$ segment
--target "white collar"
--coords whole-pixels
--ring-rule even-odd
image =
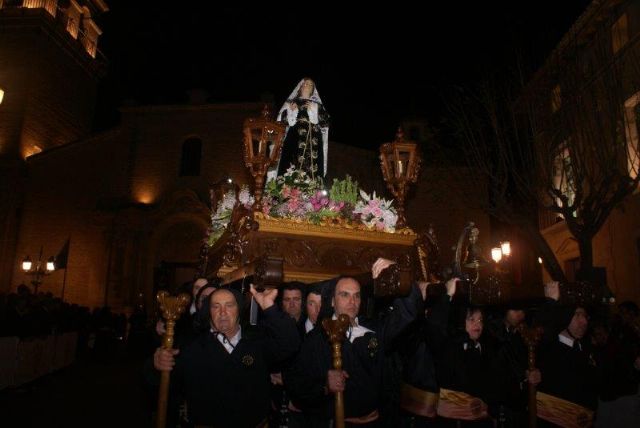
[[[314,328],[314,324],[311,322],[309,318],[307,318],[305,322],[305,332],[307,333],[313,329]]]
[[[572,338],[567,334],[563,331],[558,336],[559,341],[563,344],[571,348],[573,348],[574,347],[575,339]],[[580,342],[578,342],[578,348],[582,351],[582,347]]]
[[[210,332],[214,334],[219,342],[221,343],[228,353],[231,353],[237,345],[241,339],[242,334],[241,333],[241,328],[240,325],[237,332],[230,340],[223,334],[219,332],[214,331],[211,327]]]
[[[347,333],[347,337],[352,344],[355,339],[363,336],[369,332],[374,332],[374,331],[360,325],[358,317],[356,317],[353,322],[353,325],[350,325]],[[338,319],[334,312],[332,319]]]
[[[482,352],[482,350],[480,342],[475,342],[474,348],[480,350],[478,351]],[[465,351],[467,350],[469,346],[469,342],[464,342],[463,344],[463,348]]]

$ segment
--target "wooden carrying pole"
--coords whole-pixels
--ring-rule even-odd
[[[528,353],[528,370],[531,371],[536,370],[536,347],[542,336],[543,330],[541,327],[530,328],[523,324],[520,324],[519,329],[521,335],[527,347]],[[529,422],[529,428],[535,428],[537,425],[537,409],[536,386],[528,382],[528,400]]]
[[[341,347],[350,323],[349,317],[343,313],[336,320],[328,319],[324,319],[322,322],[323,327],[329,336],[329,340],[332,346],[333,354],[333,368],[336,370],[342,370],[342,362]],[[343,392],[335,392],[335,428],[345,428],[344,411],[344,407]]]
[[[156,296],[160,307],[161,312],[166,324],[166,332],[163,337],[162,344],[162,348],[169,350],[173,348],[175,322],[185,310],[190,300],[189,294],[181,294],[176,297],[170,296],[168,292],[164,291],[160,291]],[[158,399],[156,428],[165,428],[170,378],[170,371],[161,371],[161,378]]]

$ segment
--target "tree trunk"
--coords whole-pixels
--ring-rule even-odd
[[[591,236],[575,236],[578,240],[578,244],[580,253],[580,270],[590,275],[593,269],[593,245]],[[589,278],[590,280],[593,278]]]

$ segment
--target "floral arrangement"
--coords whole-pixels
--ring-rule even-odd
[[[309,222],[313,224],[336,224],[391,233],[395,232],[395,226],[398,219],[397,213],[390,200],[379,198],[374,191],[371,196],[360,189],[357,182],[347,175],[343,180],[334,179],[331,188],[327,191],[320,180],[310,178],[306,173],[291,166],[284,174],[267,182],[262,200],[262,214],[268,217],[285,218]],[[206,242],[210,247],[220,238],[230,221],[232,211],[236,203],[235,190],[226,193],[211,217],[211,225]],[[238,196],[238,201],[248,209],[253,205],[254,199],[244,185]]]
[[[223,234],[231,218],[232,212],[236,204],[236,194],[235,190],[229,190],[223,197],[211,215],[211,224],[207,232],[207,236],[205,242],[208,246],[212,246]],[[254,198],[251,194],[248,186],[244,185],[240,190],[237,201],[247,209],[251,209],[254,202]]]
[[[361,198],[356,204],[354,213],[360,214],[360,218],[363,224],[370,228],[374,228],[377,230],[393,233],[398,219],[397,213],[395,209],[392,205],[392,201],[376,197],[375,191],[370,195],[361,190],[360,192]]]

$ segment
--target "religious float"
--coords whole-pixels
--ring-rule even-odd
[[[246,118],[243,128],[244,163],[254,180],[253,187],[240,187],[230,179],[223,179],[211,187],[211,224],[202,249],[200,275],[219,284],[239,283],[244,293],[251,282],[258,288],[279,287],[283,282],[296,281],[314,283],[344,275],[355,277],[373,297],[392,297],[407,294],[416,281],[430,281],[427,293],[444,293],[443,282],[453,277],[461,278],[455,297],[486,305],[499,303],[507,297],[503,291],[507,284],[484,259],[478,246],[479,229],[471,221],[464,227],[455,246],[452,263],[442,269],[438,263],[439,248],[433,227],[419,233],[406,224],[405,200],[410,185],[417,182],[422,160],[418,144],[406,139],[400,129],[394,141],[381,145],[379,157],[382,176],[394,200],[389,200],[363,189],[349,175],[325,184],[328,118],[312,81],[303,78],[275,118],[266,106],[260,118]],[[161,291],[158,301],[167,324],[164,347],[171,348],[175,321],[185,309],[187,297],[171,297]],[[334,369],[341,369],[341,344],[350,319],[344,314],[334,320],[326,318],[321,322],[332,345]],[[473,397],[454,391],[444,392],[434,402],[440,402],[439,413],[451,409],[467,409]],[[169,378],[163,373],[159,398],[157,427],[164,427]],[[535,347],[542,332],[524,327],[522,333],[528,346],[530,368],[535,368]],[[335,426],[344,427],[343,393],[335,393]],[[396,261],[374,280],[371,275],[372,265],[379,257]],[[415,391],[402,391],[402,400],[408,411],[416,400],[430,402],[414,396]],[[533,422],[536,415],[535,387],[530,387],[530,415]]]
[[[344,275],[355,276],[365,283],[372,283],[376,297],[404,294],[415,280],[434,280],[443,276],[437,261],[438,246],[433,229],[418,234],[405,223],[404,203],[409,185],[416,182],[420,170],[421,158],[417,144],[406,140],[400,129],[394,141],[380,147],[380,164],[383,177],[395,200],[388,200],[362,189],[347,175],[342,179],[336,179],[329,185],[307,171],[292,164],[281,174],[264,183],[268,170],[278,164],[286,131],[285,125],[273,120],[266,106],[261,118],[248,118],[244,124],[244,162],[254,180],[253,188],[238,186],[230,180],[224,180],[211,188],[212,223],[202,253],[202,271],[207,278],[219,278],[224,284],[250,277],[254,283],[263,287],[276,287],[283,282],[294,281],[312,283]],[[464,229],[456,250],[456,262],[447,276],[455,275],[467,277],[473,297],[487,303],[499,297],[499,288],[489,294],[479,286],[480,270],[484,263],[476,244],[479,231],[471,223]],[[366,276],[374,262],[381,257],[398,262],[387,274],[373,282]]]

